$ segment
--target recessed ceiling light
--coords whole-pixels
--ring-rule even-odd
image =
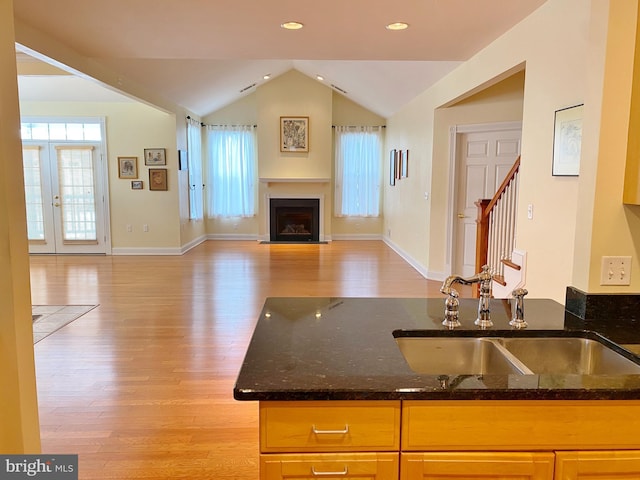
[[[268,80],[271,76],[271,74],[267,74],[263,76],[264,81],[265,80]]]
[[[321,75],[316,75],[316,79],[320,81],[323,81],[324,79],[325,78]]]
[[[395,22],[393,23],[387,24],[385,28],[389,30],[394,30],[394,31],[407,29],[409,26],[407,23],[403,22]]]
[[[291,21],[283,23],[280,26],[285,29],[292,30],[297,30],[303,28],[303,24],[299,22],[294,21]]]

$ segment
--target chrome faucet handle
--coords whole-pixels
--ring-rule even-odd
[[[444,319],[442,323],[445,326],[451,329],[461,326],[461,324],[459,321],[459,302],[458,298],[459,296],[458,292],[454,289],[450,289],[448,293],[448,297],[445,301]]]
[[[512,291],[512,296],[514,300],[512,308],[512,319],[509,323],[509,325],[517,329],[522,329],[527,327],[528,325],[524,317],[524,298],[528,293],[527,289],[519,288]]]
[[[493,276],[490,271],[488,265],[484,265],[481,272],[476,276],[480,285],[479,293],[478,316],[474,323],[476,325],[483,329],[489,328],[493,326],[490,316],[490,302],[492,295],[492,284]]]

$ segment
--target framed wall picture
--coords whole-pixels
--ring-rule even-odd
[[[584,104],[573,106],[555,111],[552,176],[578,176],[579,174],[581,151],[582,129],[583,110]]]
[[[155,148],[153,149],[144,149],[145,165],[149,166],[166,165],[166,150],[163,148]]]
[[[280,117],[280,152],[309,152],[309,117]]]
[[[402,150],[401,153],[401,173],[400,177],[403,178],[407,178],[408,176],[408,167],[409,155],[409,151],[408,149],[406,150]]]
[[[168,190],[167,173],[167,169],[163,169],[149,168],[149,190],[164,191]]]
[[[138,178],[137,157],[118,157],[118,177],[124,179],[134,179]]]
[[[143,181],[139,180],[133,180],[135,181],[131,181],[131,188],[134,190],[142,190],[143,188]]]
[[[391,186],[395,185],[397,174],[398,160],[397,162],[398,154],[397,150],[394,149],[390,150],[389,167],[390,168],[389,175],[389,182]]]

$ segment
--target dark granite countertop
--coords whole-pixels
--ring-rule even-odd
[[[532,336],[565,335],[569,332],[589,330],[585,335],[602,335],[616,344],[611,347],[639,364],[640,358],[619,345],[640,344],[640,333],[616,322],[614,330],[606,321],[585,323],[565,310],[563,305],[551,300],[529,299],[525,300],[525,313],[529,328],[518,331],[509,326],[510,304],[503,300],[491,299],[491,316],[494,326],[484,331],[473,324],[477,313],[477,299],[460,299],[460,319],[462,327],[452,331],[442,325],[444,298],[348,298],[284,297],[267,299],[257,324],[234,389],[234,398],[238,400],[343,400],[428,399],[436,400],[503,399],[553,400],[562,399],[586,400],[595,399],[640,399],[640,375],[516,375],[465,375],[449,376],[444,383],[441,376],[418,374],[411,370],[397,345],[393,334],[395,330],[429,330],[429,335],[456,336]]]

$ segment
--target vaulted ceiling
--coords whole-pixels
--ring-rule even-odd
[[[20,39],[34,38],[33,32],[73,51],[81,57],[124,79],[132,81],[158,96],[203,116],[227,105],[252,91],[258,86],[291,69],[295,69],[313,78],[322,74],[325,84],[344,93],[353,101],[384,117],[391,116],[412,99],[541,6],[546,0],[329,0],[312,2],[304,0],[54,0],[14,0],[17,42],[31,54],[47,57],[48,51],[40,51]],[[20,94],[25,98],[39,98],[50,95],[87,95],[75,80],[39,74],[21,81]],[[286,21],[300,21],[305,27],[292,32],[279,27]],[[390,31],[384,27],[393,22],[407,22],[410,28],[402,31]],[[62,86],[68,79],[77,83],[72,88]]]

